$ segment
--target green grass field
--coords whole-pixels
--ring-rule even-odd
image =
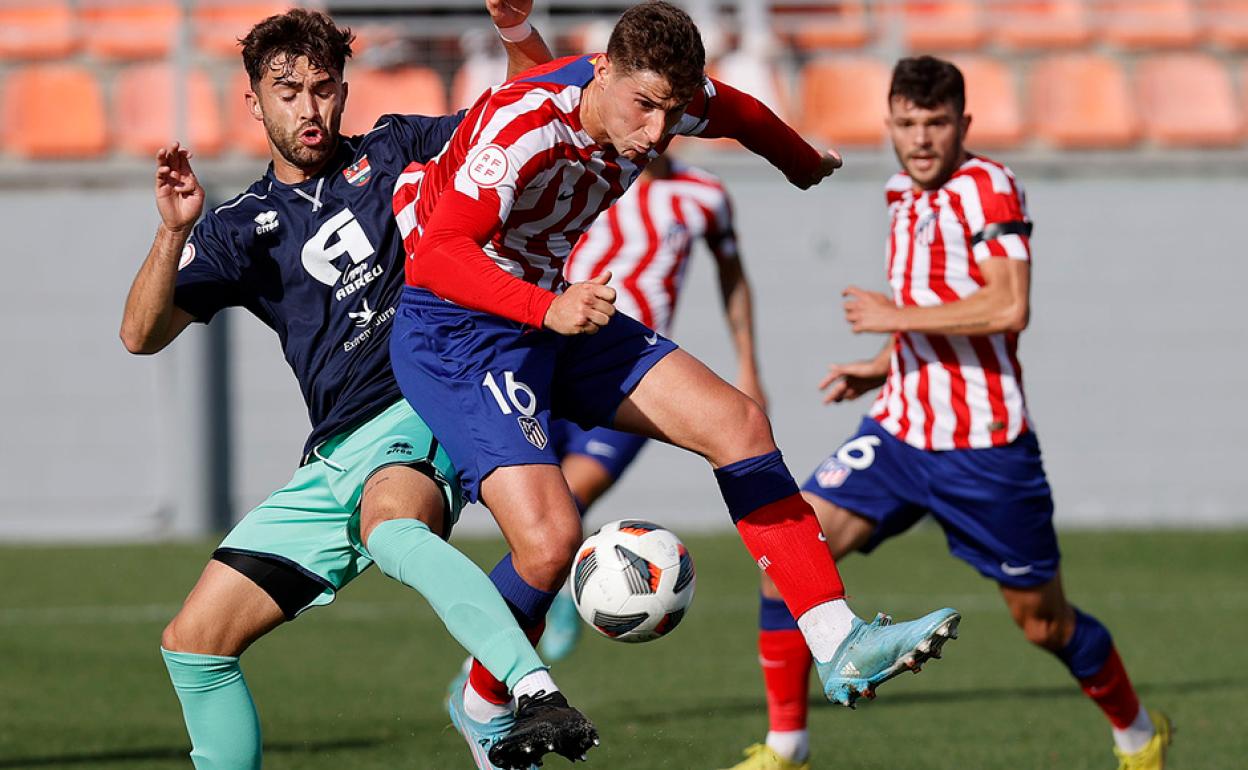
[[[186,737],[157,649],[160,630],[198,573],[209,544],[0,550],[0,768],[188,768]],[[1107,725],[1054,659],[1028,647],[1009,621],[992,585],[946,555],[940,533],[925,529],[891,543],[869,558],[853,557],[843,563],[854,607],[863,615],[882,609],[904,617],[948,603],[964,611],[961,637],[919,677],[905,676],[883,687],[879,699],[853,712],[820,704],[811,709],[816,768],[1113,768]],[[470,759],[441,707],[442,694],[462,655],[420,599],[373,571],[328,608],[316,610],[257,644],[243,662],[262,714],[268,769],[470,768]],[[1064,536],[1066,585],[1074,600],[1108,624],[1145,702],[1167,709],[1179,727],[1170,767],[1205,770],[1248,767],[1248,677],[1239,654],[1248,638],[1248,533],[1158,533],[1072,533]],[[735,537],[687,537],[698,569],[697,597],[686,621],[671,637],[638,647],[591,638],[555,671],[564,690],[598,724],[604,740],[588,766],[603,768],[720,768],[735,762],[742,747],[764,735],[766,722],[755,650],[755,570]],[[465,541],[459,544],[484,565],[501,555],[501,541]],[[556,756],[547,766],[567,766]]]

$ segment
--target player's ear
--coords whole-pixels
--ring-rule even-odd
[[[960,134],[963,139],[967,136],[968,131],[972,121],[972,115],[969,113],[964,113],[960,119]]]
[[[347,102],[349,90],[349,86],[348,82],[344,80],[341,85],[342,90],[340,110]]]
[[[248,90],[244,95],[245,100],[248,108],[248,112],[256,121],[263,121],[263,116],[262,109],[257,95],[252,90]]]
[[[596,56],[594,60],[594,76],[595,80],[600,86],[605,87],[608,83],[611,71],[611,63],[606,53],[603,53]]]

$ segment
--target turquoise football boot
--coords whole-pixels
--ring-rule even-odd
[[[850,633],[828,662],[816,661],[817,672],[828,700],[853,708],[860,697],[874,698],[879,685],[907,670],[917,673],[926,660],[940,657],[941,649],[948,639],[956,638],[961,615],[953,608],[945,608],[908,622],[894,624],[889,616],[880,614],[869,624],[855,617]]]
[[[547,625],[539,643],[538,650],[543,660],[549,663],[555,663],[570,655],[580,638],[582,629],[582,622],[569,590],[563,590],[558,593],[552,604],[547,617]]]
[[[477,770],[503,770],[489,761],[489,751],[496,743],[511,732],[515,725],[515,717],[510,711],[483,723],[470,719],[464,709],[464,689],[467,683],[468,673],[465,668],[450,684],[446,704],[452,723],[467,743]]]

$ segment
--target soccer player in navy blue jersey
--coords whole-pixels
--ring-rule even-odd
[[[161,650],[182,706],[196,768],[260,768],[261,742],[257,712],[239,666],[239,656],[252,642],[309,607],[329,603],[339,590],[374,562],[388,575],[423,594],[458,641],[511,685],[519,704],[513,730],[492,746],[472,746],[478,766],[524,766],[551,749],[577,757],[597,742],[593,725],[567,704],[498,592],[477,566],[445,542],[462,506],[456,471],[422,419],[404,401],[389,367],[388,336],[403,279],[403,251],[391,208],[392,188],[409,161],[437,155],[462,118],[385,115],[363,136],[340,137],[339,126],[348,91],[343,72],[353,36],[322,13],[297,9],[260,21],[241,42],[250,84],[247,107],[267,131],[272,161],[264,176],[241,194],[202,216],[205,194],[190,165],[191,153],[176,143],[158,152],[155,192],[161,225],[127,298],[120,336],[130,353],[160,352],[193,321],[209,322],[220,309],[241,305],[278,333],[285,357],[299,381],[313,427],[294,479],[242,519],[215,551],[186,602],[162,634]],[[487,0],[492,19],[507,40],[512,73],[550,58],[549,50],[526,22],[532,0]],[[532,750],[523,765],[512,757]]]

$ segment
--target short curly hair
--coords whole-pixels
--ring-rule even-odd
[[[704,81],[705,51],[699,31],[687,13],[664,0],[656,0],[634,6],[626,11],[617,22],[608,42],[607,55],[623,74],[641,71],[651,71],[665,78],[671,87],[673,96],[683,101],[692,98]]]
[[[327,14],[318,11],[295,8],[284,13],[271,16],[258,23],[240,41],[244,66],[254,88],[260,82],[266,69],[279,59],[283,61],[286,73],[301,55],[315,68],[343,75],[346,59],[352,55],[351,44],[355,37],[349,28],[339,28]]]
[[[923,109],[933,109],[950,102],[959,116],[965,109],[965,85],[963,75],[954,64],[928,55],[918,56],[899,59],[893,71],[889,94],[889,103],[895,98],[902,98]]]

